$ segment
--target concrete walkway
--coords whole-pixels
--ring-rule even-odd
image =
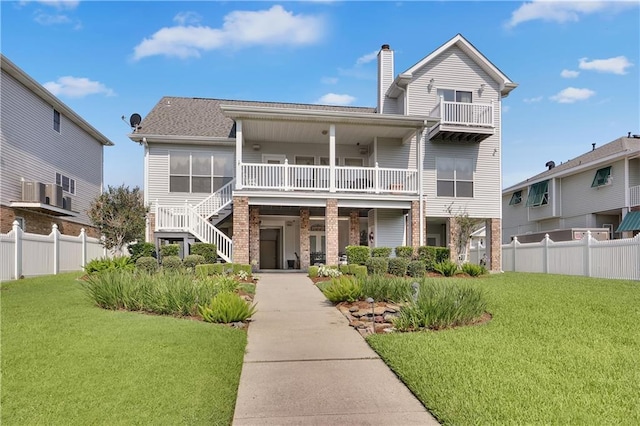
[[[338,424],[361,425],[433,425],[438,424],[422,405],[367,344],[357,331],[348,326],[347,319],[333,306],[324,297],[304,274],[261,273],[256,293],[257,310],[248,332],[248,345],[244,360],[234,417],[233,425],[283,425],[296,424],[323,425]]]

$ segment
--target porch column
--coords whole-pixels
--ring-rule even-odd
[[[249,264],[249,212],[248,197],[233,197],[233,235],[232,239],[233,245],[233,263]]]
[[[485,225],[486,239],[485,247],[488,251],[487,256],[487,269],[492,272],[499,272],[502,270],[501,259],[501,219],[497,218],[486,219]]]
[[[242,158],[243,135],[242,130],[242,120],[238,119],[236,122],[236,161],[235,180],[235,189],[239,190],[243,188],[243,183],[241,170]]]
[[[310,213],[308,208],[300,208],[300,270],[308,270],[310,263],[310,239],[309,241],[310,233]]]
[[[458,248],[457,250],[458,242],[458,230],[459,226],[455,217],[449,217],[448,220],[448,239],[447,246],[450,250],[450,260],[458,263]]]
[[[256,269],[260,269],[260,212],[258,206],[249,206],[249,255],[250,263],[255,266]]]
[[[335,165],[335,156],[336,152],[335,141],[335,124],[330,125],[329,135],[330,151],[329,155],[330,175],[330,192],[336,192],[336,183],[335,172],[336,174]]]
[[[350,212],[349,229],[349,245],[356,246],[360,244],[360,221],[359,214],[358,210],[353,210]]]
[[[337,199],[327,199],[325,216],[326,252],[326,265],[338,265],[339,242],[338,235],[339,230],[338,225],[338,212]]]
[[[411,226],[410,244],[414,249],[416,253],[421,241],[421,226],[420,213],[421,211],[419,201],[411,201],[411,210],[410,214]]]

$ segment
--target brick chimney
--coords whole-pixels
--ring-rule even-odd
[[[394,52],[390,48],[389,44],[383,44],[378,54],[378,96],[377,109],[378,113],[384,113],[385,95],[386,92],[394,80]]]

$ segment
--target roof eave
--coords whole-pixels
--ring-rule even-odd
[[[235,138],[221,137],[190,136],[151,134],[133,133],[127,135],[133,142],[140,143],[164,143],[166,144],[177,143],[200,144],[211,145],[220,144],[218,145],[234,144],[236,140]]]

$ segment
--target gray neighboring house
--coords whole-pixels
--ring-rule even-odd
[[[2,94],[0,98],[0,233],[8,233],[12,228],[12,223],[17,220],[25,232],[48,235],[55,222],[62,234],[78,236],[83,226],[90,236],[99,237],[98,230],[92,227],[86,212],[92,200],[102,192],[103,182],[103,147],[114,145],[111,141],[3,55],[0,54],[1,76],[0,85]]]
[[[145,201],[151,206],[147,241],[180,243],[184,248],[194,240],[215,243],[223,260],[252,264],[261,269],[305,268],[316,263],[337,264],[347,245],[367,244],[372,247],[420,246],[425,245],[449,247],[455,250],[456,215],[466,213],[487,223],[491,269],[500,271],[501,189],[501,100],[517,86],[462,36],[458,34],[401,74],[394,73],[394,50],[384,44],[378,54],[377,106],[369,108],[197,98],[163,97],[128,137],[144,146]]]
[[[502,202],[503,216],[503,243],[509,243],[513,236],[535,233],[583,228],[608,228],[610,239],[632,237],[640,228],[640,136],[629,134],[597,148],[594,143],[589,151],[566,162],[557,165],[551,161],[546,164],[547,170],[517,184],[503,190]]]

